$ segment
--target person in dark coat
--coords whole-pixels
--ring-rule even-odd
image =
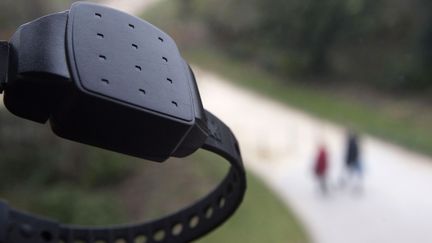
[[[346,165],[347,169],[353,173],[360,174],[361,174],[360,154],[358,138],[356,134],[352,132],[350,132],[348,136],[347,148],[346,159]]]
[[[361,185],[361,181],[363,173],[363,170],[360,156],[361,154],[360,150],[359,141],[357,134],[352,131],[348,133],[347,140],[345,160],[345,168],[343,174],[341,178],[341,185],[343,186],[347,183],[351,182],[351,183],[355,182],[358,189]]]

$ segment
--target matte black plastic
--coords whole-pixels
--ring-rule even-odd
[[[10,63],[7,75],[8,79],[6,84],[7,90],[4,96],[4,102],[9,111],[21,117],[32,120],[37,122],[44,123],[49,119],[50,112],[58,103],[59,98],[62,97],[62,91],[65,85],[69,84],[69,72],[66,63],[65,40],[65,31],[68,13],[64,12],[43,17],[24,25],[19,28],[10,40]]]
[[[173,156],[182,157],[189,155],[191,150],[192,152],[196,147],[201,147],[200,143],[207,138],[209,132],[207,126],[207,120],[204,111],[198,88],[198,87],[195,81],[195,77],[191,68],[188,65],[189,72],[189,76],[190,80],[194,80],[194,82],[191,82],[192,89],[192,93],[194,104],[193,102],[194,107],[198,107],[198,109],[194,109],[195,113],[195,124],[182,142],[173,154]]]

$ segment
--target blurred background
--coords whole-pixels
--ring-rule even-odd
[[[249,175],[249,186],[245,202],[231,220],[198,242],[431,242],[432,234],[428,228],[432,223],[432,158],[432,2],[424,0],[179,0],[122,0],[95,1],[138,15],[173,36],[186,60],[191,63],[196,75],[205,107],[216,114],[232,128],[239,140]],[[56,138],[47,127],[16,118],[2,108],[0,112],[0,196],[14,206],[70,223],[97,225],[151,219],[171,212],[194,201],[216,185],[227,169],[221,159],[201,151],[187,159],[172,159],[162,164],[146,162]],[[0,0],[0,39],[8,39],[19,25],[46,14],[67,9],[73,1],[65,0]],[[360,181],[361,191],[340,187],[338,182],[344,169],[347,130],[358,133],[363,171]],[[318,149],[322,144],[326,147],[328,158],[327,192],[323,194],[318,190],[312,170]]]

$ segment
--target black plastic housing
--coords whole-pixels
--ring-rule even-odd
[[[86,3],[75,3],[70,11],[47,16],[21,26],[10,41],[11,51],[9,61],[11,63],[6,84],[4,100],[6,107],[14,114],[43,124],[49,119],[53,131],[61,137],[130,155],[161,162],[171,156],[187,156],[201,147],[208,135],[204,111],[192,71],[181,56],[175,43],[168,35],[145,21],[110,8]]]
[[[68,14],[64,12],[40,18],[19,27],[9,42],[10,47],[9,54],[9,63],[4,98],[4,103],[10,112],[18,116],[41,123],[45,123],[49,119],[51,110],[53,110],[58,103],[58,98],[63,96],[62,91],[70,82],[69,77],[70,77],[68,68],[66,64],[65,39],[65,31]]]

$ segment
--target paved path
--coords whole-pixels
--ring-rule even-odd
[[[316,189],[310,170],[318,141],[324,141],[329,147],[332,166],[332,178],[333,184],[337,180],[343,155],[345,132],[343,128],[334,125],[237,87],[215,75],[198,69],[196,74],[205,106],[217,115],[231,127],[239,139],[247,167],[266,181],[269,186],[283,199],[285,203],[293,208],[305,225],[315,243],[339,243],[432,242],[432,160],[378,140],[368,136],[362,138],[366,174],[364,184],[364,191],[360,194],[348,189],[340,190],[335,185],[329,197],[322,196]]]

